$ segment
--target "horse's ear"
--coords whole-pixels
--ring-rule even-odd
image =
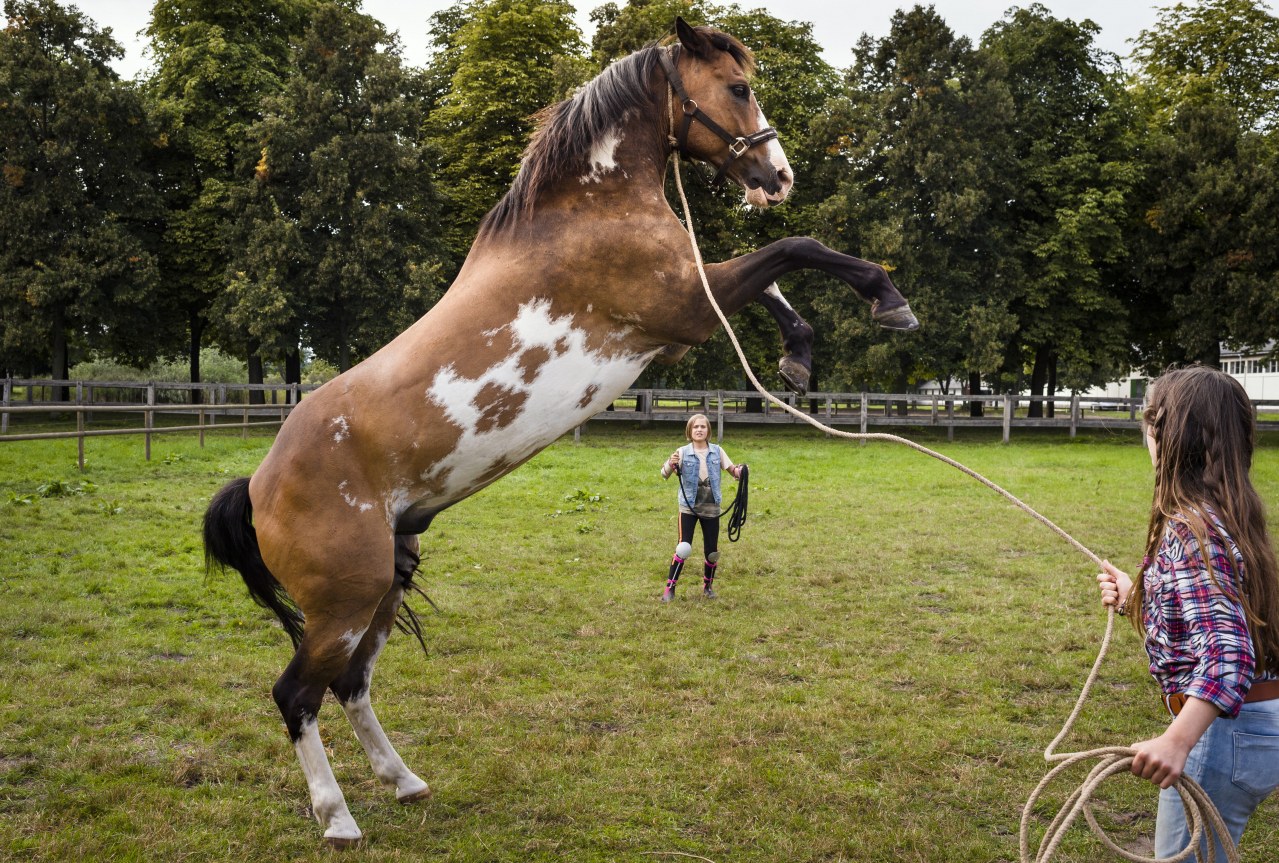
[[[713,47],[707,38],[698,32],[681,17],[677,15],[676,22],[676,32],[681,45],[693,55],[704,59],[709,56]]]

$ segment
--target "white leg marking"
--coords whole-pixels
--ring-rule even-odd
[[[793,311],[793,307],[789,303],[782,294],[777,284],[773,283],[769,287],[765,289],[764,293],[767,294],[780,302],[788,309]]]
[[[324,838],[344,841],[356,841],[362,834],[350,813],[341,790],[332,771],[314,719],[308,719],[302,726],[301,735],[295,744],[295,749],[306,778],[310,793],[314,816],[325,830]]]
[[[428,790],[428,784],[409,770],[386,736],[371,707],[368,693],[343,705],[345,711],[358,739],[364,748],[371,762],[375,775],[384,785],[395,788],[397,799],[405,800],[422,794]]]

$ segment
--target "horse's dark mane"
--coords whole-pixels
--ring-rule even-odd
[[[594,144],[632,109],[653,107],[658,94],[649,91],[649,81],[665,45],[653,43],[613,63],[569,98],[544,109],[536,115],[537,126],[525,151],[518,174],[505,196],[486,216],[479,227],[480,236],[500,231],[513,225],[518,218],[532,208],[540,191],[569,173],[588,170],[587,160]],[[697,27],[697,31],[709,40],[716,49],[727,52],[750,74],[754,66],[752,53],[733,37],[708,27]]]

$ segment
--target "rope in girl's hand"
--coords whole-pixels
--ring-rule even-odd
[[[727,536],[731,542],[736,542],[740,537],[741,530],[747,520],[748,502],[748,489],[749,471],[747,465],[743,464],[739,468],[737,492],[729,508],[729,517],[727,527]]]
[[[1207,830],[1209,835],[1207,863],[1217,863],[1213,835],[1226,851],[1226,863],[1239,863],[1239,853],[1215,805],[1197,782],[1183,774],[1176,782],[1192,832],[1188,846],[1172,858],[1152,858],[1135,854],[1117,846],[1094,818],[1088,803],[1102,779],[1130,768],[1136,750],[1126,747],[1108,747],[1075,753],[1055,754],[1055,747],[1070,732],[1083,707],[1108,650],[1113,632],[1114,608],[1109,607],[1105,634],[1094,665],[1065,724],[1044,752],[1045,761],[1061,761],[1042,779],[1023,808],[1019,841],[1021,863],[1029,863],[1029,822],[1033,808],[1043,791],[1060,772],[1088,758],[1102,759],[1086,780],[1062,806],[1043,837],[1033,863],[1049,863],[1067,829],[1082,811],[1090,828],[1113,853],[1138,863],[1178,863],[1188,859]],[[829,435],[852,440],[883,440],[904,445],[956,468],[1002,496],[1062,537],[1101,569],[1101,558],[1043,515],[989,479],[946,456],[900,436],[883,433],[855,433],[833,429],[769,393],[756,378],[732,328],[711,291],[694,230],[690,208],[683,187],[679,163],[676,159],[674,174],[697,269],[706,296],[729,337],[747,377],[760,395],[776,406]]]

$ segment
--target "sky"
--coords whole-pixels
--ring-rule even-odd
[[[736,0],[743,9],[763,8],[779,19],[808,22],[827,62],[841,69],[853,63],[852,49],[863,32],[879,39],[887,35],[894,11],[915,5],[906,0]],[[1095,42],[1101,48],[1126,57],[1131,52],[1133,39],[1156,23],[1159,9],[1175,5],[1176,0],[1153,3],[1142,0],[1039,0],[1054,16],[1079,21],[1090,19],[1102,28]],[[136,34],[147,25],[152,4],[146,0],[69,0],[102,28],[111,27],[115,37],[126,49],[126,56],[115,68],[124,78],[133,78],[150,64],[143,52],[144,40]],[[363,0],[364,11],[399,33],[406,63],[422,66],[428,57],[427,31],[430,14],[453,5],[454,0]],[[1014,6],[1030,6],[1035,0],[934,0],[931,4],[957,34],[969,37],[976,43],[984,30],[1001,19],[1005,11]],[[587,40],[593,31],[588,14],[605,0],[576,0],[577,22]]]

